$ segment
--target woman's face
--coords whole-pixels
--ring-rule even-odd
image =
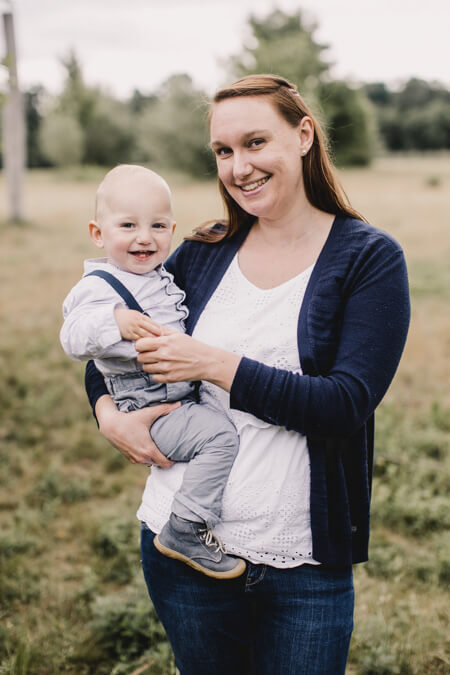
[[[272,104],[267,96],[249,96],[226,99],[215,104],[212,111],[210,128],[211,136],[211,146],[216,156],[219,177],[227,191],[236,202],[247,212],[259,218],[276,219],[290,212],[303,196],[302,164],[301,159],[302,152],[308,150],[313,140],[313,130],[310,118],[304,117],[297,128],[287,123]]]

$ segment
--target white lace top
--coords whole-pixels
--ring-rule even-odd
[[[225,410],[236,425],[240,438],[239,452],[230,475],[224,496],[221,522],[214,530],[224,543],[228,552],[257,563],[265,563],[275,567],[293,567],[305,562],[313,563],[310,521],[310,467],[306,438],[300,434],[262,421],[250,414],[229,409],[229,393],[205,381],[201,389],[202,402]],[[236,255],[198,320],[193,336],[199,340],[276,367],[301,373],[297,342],[298,316],[305,291],[313,266],[294,278],[272,289],[260,289],[247,280],[240,270]],[[155,532],[159,532],[169,515],[171,500],[182,479],[185,467],[179,464],[166,471],[154,468],[147,482],[138,516]]]

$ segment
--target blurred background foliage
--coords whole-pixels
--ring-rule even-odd
[[[450,92],[442,85],[413,78],[393,90],[383,82],[356,84],[331,78],[331,64],[327,59],[328,46],[317,42],[314,36],[318,25],[305,22],[301,11],[290,13],[275,9],[264,18],[248,17],[248,43],[225,64],[228,82],[250,73],[273,73],[281,75],[295,83],[326,129],[337,166],[368,165],[378,151],[423,151],[450,149]],[[73,51],[60,62],[66,74],[63,90],[56,96],[50,96],[42,86],[36,86],[25,93],[27,129],[28,163],[30,167],[58,167],[88,164],[107,166],[128,162],[152,163],[162,168],[177,170],[201,178],[214,174],[212,157],[207,147],[206,111],[208,96],[196,86],[189,75],[181,73],[170,76],[157,90],[146,93],[136,90],[128,100],[118,100],[101,88],[88,86],[83,80],[82,66]]]

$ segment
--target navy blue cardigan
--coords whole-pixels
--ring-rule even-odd
[[[306,435],[311,464],[311,521],[314,559],[329,565],[347,565],[367,560],[374,435],[374,411],[384,395],[396,371],[406,338],[410,315],[407,272],[401,247],[389,235],[359,220],[337,216],[310,278],[299,315],[298,328],[298,346],[303,375],[265,365],[245,357],[240,362],[230,393],[231,407],[254,415],[268,422]],[[229,239],[215,244],[188,241],[181,244],[166,263],[166,268],[174,275],[176,283],[185,290],[190,313],[187,322],[187,332],[191,334],[201,313],[249,231],[245,228]],[[99,397],[107,392],[102,378],[91,362],[86,370],[86,388],[93,408]]]

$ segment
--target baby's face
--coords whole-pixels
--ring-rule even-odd
[[[153,270],[168,257],[175,225],[172,213],[170,194],[164,182],[140,176],[135,176],[127,180],[118,181],[103,194],[98,210],[98,223],[90,223],[90,234],[96,246],[103,248],[113,263],[123,270],[138,274],[143,274]]]

